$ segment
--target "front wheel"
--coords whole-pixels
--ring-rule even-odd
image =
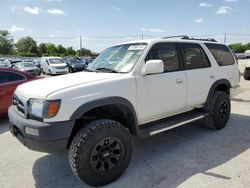
[[[210,103],[206,108],[205,106],[205,111],[209,112],[208,113],[208,116],[204,118],[204,119],[203,123],[208,127],[214,129],[219,130],[225,127],[227,123],[230,116],[231,108],[230,98],[228,94],[222,91],[215,91],[214,95],[213,96],[210,101]]]
[[[245,81],[246,80],[250,80],[250,77],[249,77],[245,75],[244,76]]]
[[[119,123],[112,120],[101,119],[93,121],[79,131],[74,138],[70,146],[69,153],[69,157],[70,165],[73,171],[77,178],[86,183],[93,186],[100,186],[105,185],[112,182],[118,178],[126,169],[130,161],[132,152],[132,143],[131,136],[128,129]]]

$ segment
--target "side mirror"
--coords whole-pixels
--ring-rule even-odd
[[[146,62],[142,70],[142,74],[145,75],[156,74],[165,72],[164,71],[164,65],[162,60],[150,60]]]

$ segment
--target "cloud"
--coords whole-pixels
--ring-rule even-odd
[[[62,15],[66,13],[62,10],[58,9],[48,9],[46,12],[49,14],[58,15]]]
[[[159,33],[166,32],[162,29],[158,28],[141,28],[142,31],[150,32],[155,33]]]
[[[226,2],[237,2],[239,0],[223,0]]]
[[[28,29],[27,29],[13,25],[9,30],[11,33],[17,32],[21,31],[19,32],[28,32],[29,33],[33,31]]]
[[[121,9],[122,8],[118,7],[115,6],[111,8],[116,11],[121,11]]]
[[[204,22],[203,18],[198,18],[194,21],[197,23],[201,23]]]
[[[212,4],[204,3],[199,3],[199,6],[202,7],[210,8],[214,6]]]
[[[26,6],[25,8],[24,6],[24,11],[28,13],[36,15],[40,13],[42,10],[38,7],[34,7],[34,8]]]
[[[228,14],[232,12],[232,8],[227,6],[223,6],[219,7],[219,8],[216,13],[217,14],[221,15]]]

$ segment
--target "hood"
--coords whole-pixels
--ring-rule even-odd
[[[15,93],[18,97],[19,95],[25,98],[35,98],[44,99],[50,94],[60,90],[79,85],[98,81],[102,81],[108,79],[112,79],[118,77],[119,77],[123,74],[111,73],[107,73],[85,72],[80,72],[78,73],[64,75],[46,78],[33,81],[23,84],[19,86],[18,87],[15,92]]]
[[[25,67],[27,68],[22,68],[26,71],[36,70],[38,68],[36,67]]]

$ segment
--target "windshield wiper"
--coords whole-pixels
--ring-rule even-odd
[[[107,68],[103,67],[99,68],[97,68],[96,71],[102,71],[110,73],[122,73],[124,72],[119,72],[112,69]]]

